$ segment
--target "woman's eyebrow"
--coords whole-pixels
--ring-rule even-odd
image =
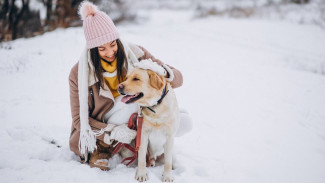
[[[110,45],[112,45],[115,41],[115,40],[111,42]]]

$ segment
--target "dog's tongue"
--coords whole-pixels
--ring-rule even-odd
[[[134,97],[131,95],[128,95],[124,96],[121,100],[121,102],[125,103],[131,99],[132,98]]]

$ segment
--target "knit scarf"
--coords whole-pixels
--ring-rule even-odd
[[[101,60],[101,64],[102,68],[106,71],[103,75],[105,80],[107,83],[109,88],[112,93],[114,98],[115,98],[120,95],[117,90],[118,85],[119,83],[117,75],[117,60],[116,58],[113,62],[109,63],[108,63],[103,60]]]

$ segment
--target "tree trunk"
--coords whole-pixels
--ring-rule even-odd
[[[0,11],[0,41],[1,41],[5,39],[5,35],[9,28],[8,19],[7,15],[9,8],[9,0],[5,0],[2,8]]]
[[[12,39],[16,39],[17,37],[17,25],[21,19],[23,14],[28,11],[29,11],[29,0],[22,0],[22,8],[18,14],[17,14],[15,19],[13,23],[12,32]]]
[[[52,9],[52,0],[47,0],[46,3],[44,2],[46,5],[47,11],[46,16],[45,25],[49,25],[53,24],[52,19],[52,12],[53,14]]]

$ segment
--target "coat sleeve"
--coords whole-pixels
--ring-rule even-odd
[[[175,88],[182,86],[183,82],[183,77],[180,71],[177,69],[169,65],[167,65],[172,71],[174,75],[174,79],[170,82],[172,87]],[[141,46],[138,47],[141,48],[144,53],[144,55],[138,59],[141,60],[139,61],[146,59],[150,59],[155,62],[156,62],[160,65],[163,65],[164,63],[158,59],[156,58],[149,52],[144,48]]]
[[[69,76],[70,97],[70,101],[72,120],[72,131],[75,130],[80,131],[80,120],[79,111],[80,113],[79,104],[78,84],[78,68],[77,63],[72,69]],[[107,126],[107,124],[101,122],[91,117],[89,117],[89,123],[92,129],[94,130],[98,130]],[[104,134],[98,137],[96,138],[103,141]]]

